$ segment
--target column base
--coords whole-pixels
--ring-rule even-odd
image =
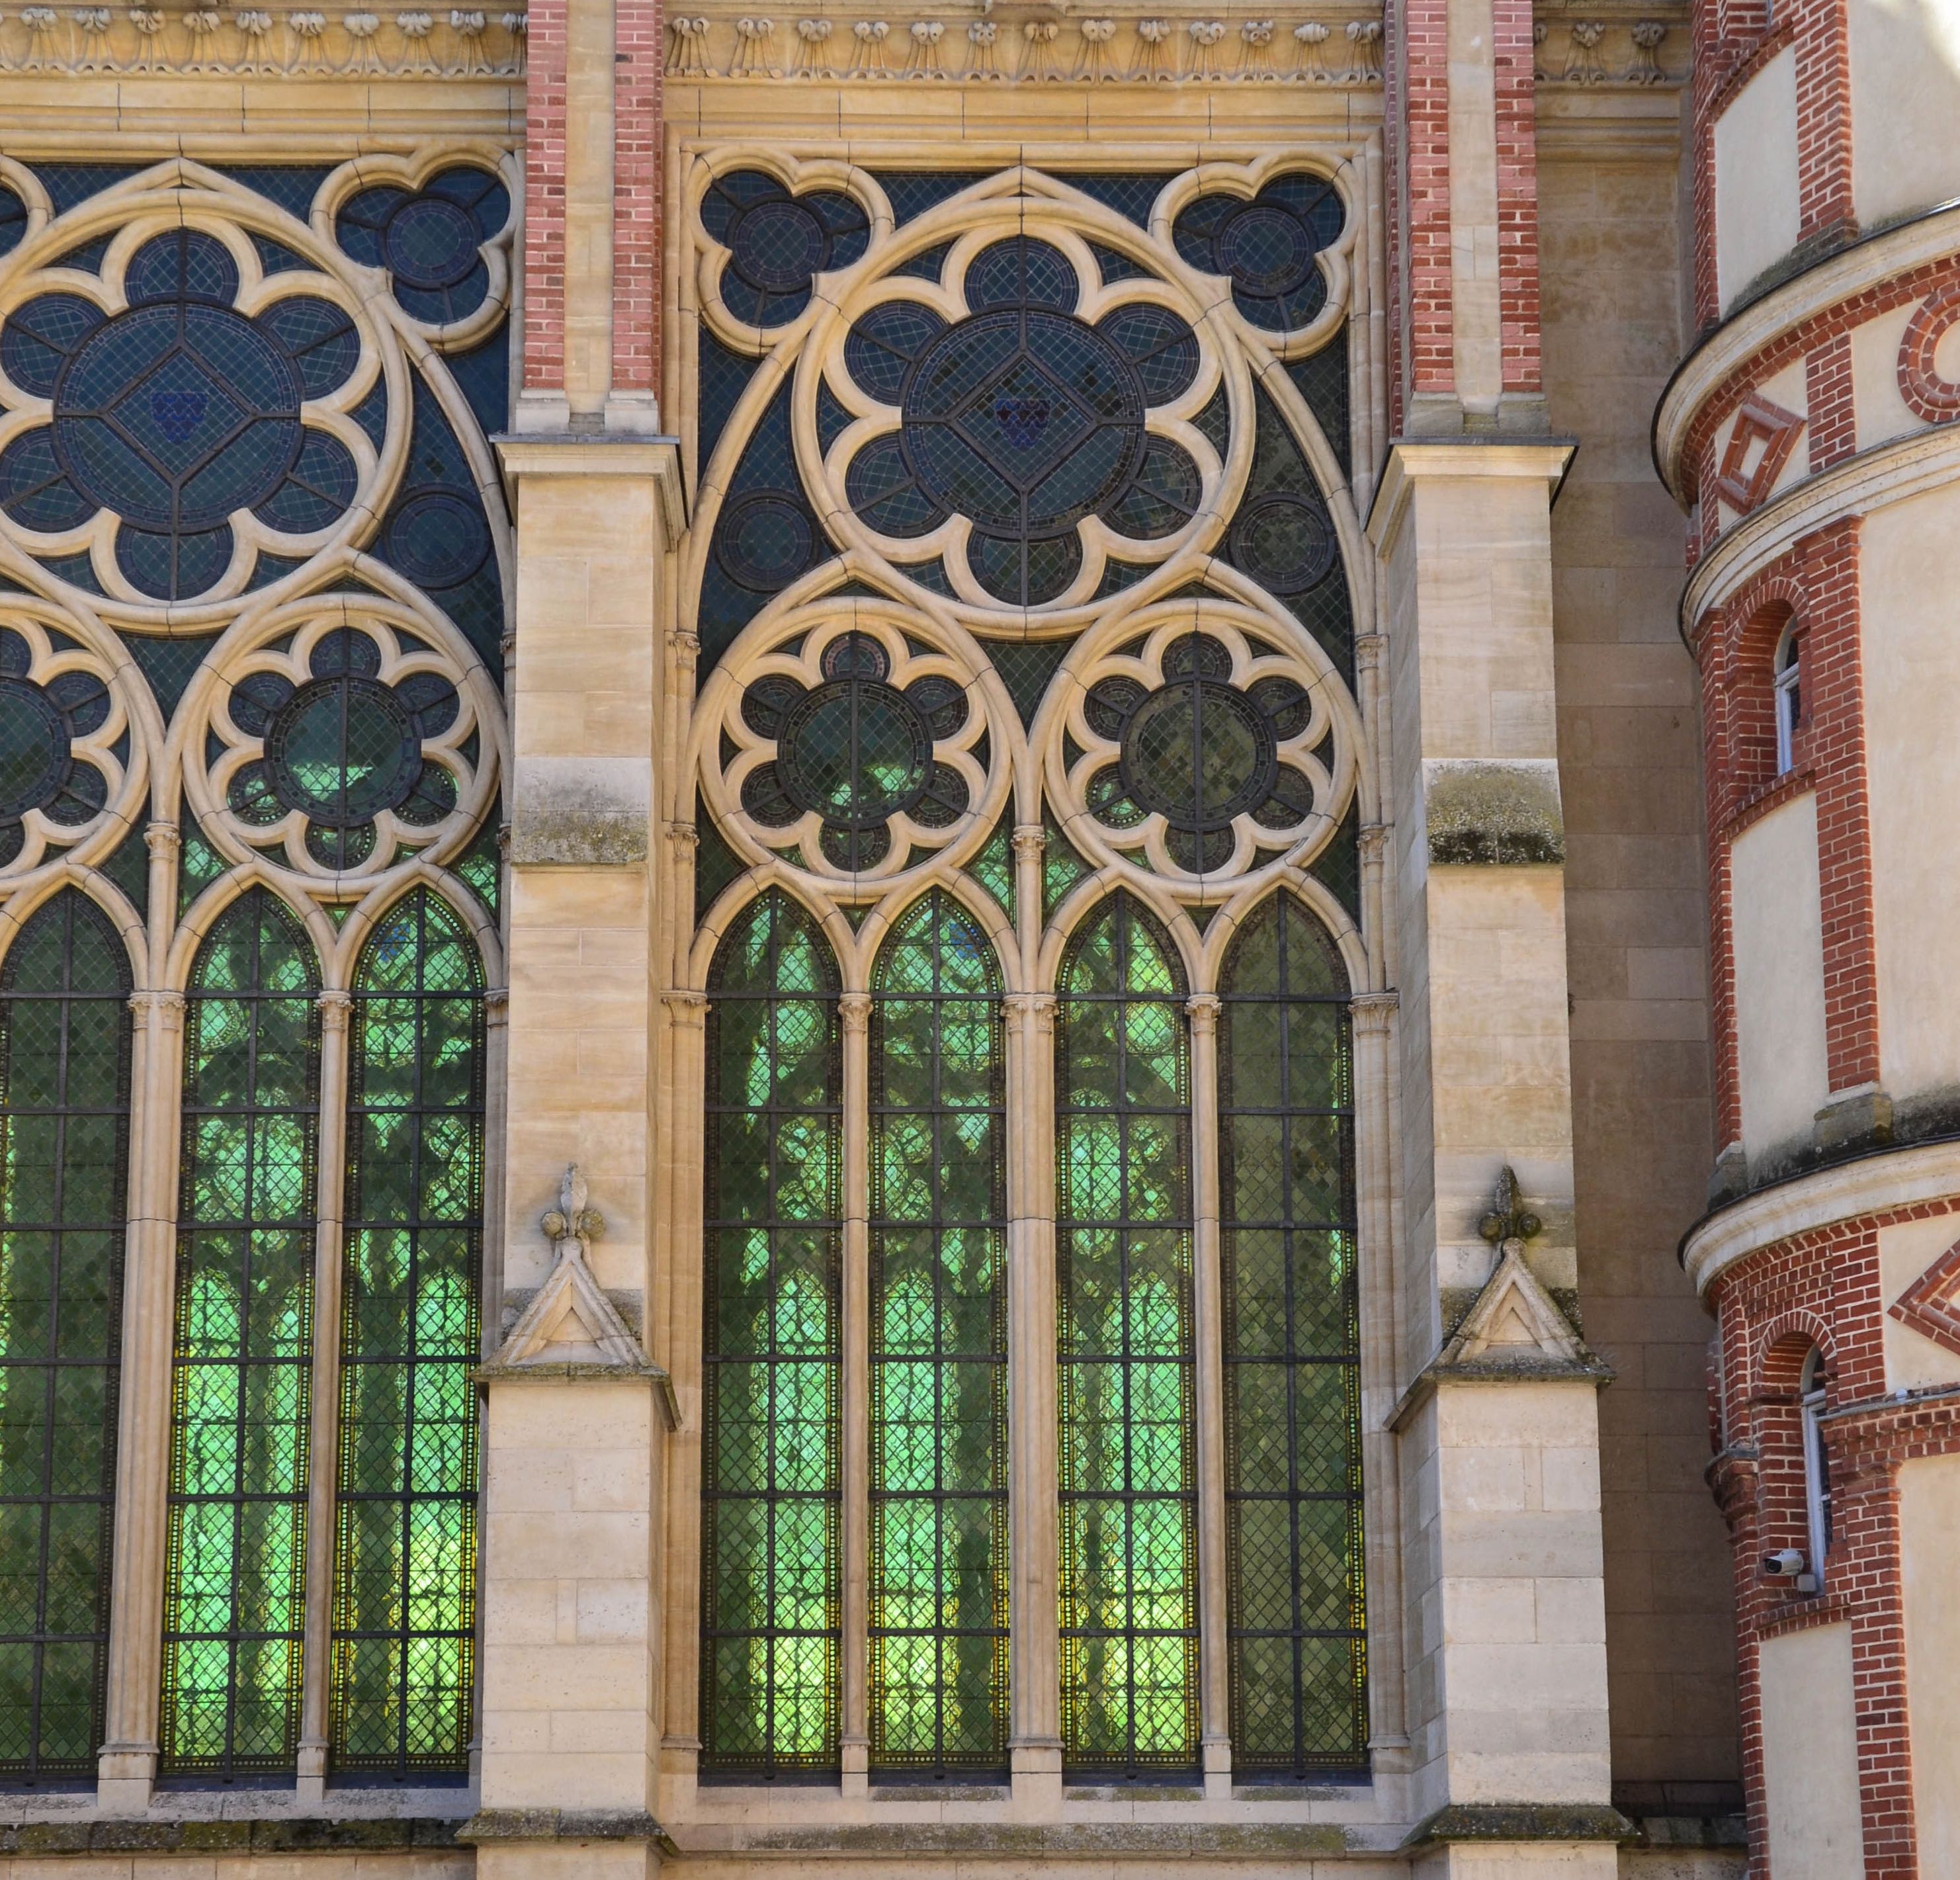
[[[861,1737],[845,1737],[840,1744],[840,1768],[841,1793],[845,1800],[864,1800],[868,1797],[868,1738]]]
[[[1232,1764],[1231,1746],[1229,1738],[1207,1737],[1202,1743],[1202,1770],[1207,1802],[1229,1802],[1232,1796]]]
[[[1436,1811],[1412,1831],[1402,1847],[1411,1855],[1411,1880],[1617,1880],[1619,1843],[1634,1833],[1632,1823],[1616,1809],[1602,1804],[1571,1803],[1535,1805],[1451,1805]]]
[[[153,1793],[158,1756],[157,1746],[148,1744],[113,1743],[103,1745],[98,1757],[97,1810],[107,1815],[142,1815],[148,1810]]]
[[[1012,1798],[1017,1815],[1036,1819],[1056,1818],[1061,1812],[1063,1794],[1062,1746],[1058,1738],[1018,1738],[1009,1746]]]

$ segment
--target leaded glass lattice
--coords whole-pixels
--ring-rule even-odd
[[[259,887],[228,909],[199,950],[187,990],[161,1742],[164,1769],[224,1775],[290,1771],[294,1764],[299,1723],[310,1404],[318,1064],[317,978],[311,950],[298,923],[268,891]]]
[[[950,896],[936,891],[900,918],[875,972],[870,1050],[870,1754],[873,1768],[1004,1770],[1007,1756],[1007,1396],[1004,1094],[999,972],[978,924]]]
[[[1077,1770],[1133,1776],[1194,1765],[1198,1738],[1189,1079],[1182,975],[1168,938],[1131,895],[1118,893],[1078,931],[1062,965],[1058,1021],[1058,1260],[1060,1400],[1061,1694],[1064,1759]]]
[[[483,1137],[482,976],[473,945],[453,912],[425,889],[396,905],[366,946],[355,983],[351,1038],[345,1255],[343,1270],[330,1745],[335,1767],[409,1776],[466,1771],[473,1723],[479,1431],[472,1369],[478,1360]]]
[[[43,905],[16,937],[0,975],[0,1776],[33,1781],[93,1777],[103,1729],[117,1413],[130,1081],[129,965],[123,945],[101,910],[70,889]]]
[[[838,1763],[840,1245],[842,1214],[842,1075],[836,965],[813,920],[788,897],[773,891],[752,905],[721,945],[711,978],[708,1040],[705,1346],[706,1388],[701,1721],[703,1769],[711,1774],[772,1777],[833,1770]]]
[[[1285,896],[1267,902],[1233,941],[1223,975],[1220,1053],[1230,1681],[1234,1770],[1289,1774],[1365,1766],[1367,1732],[1351,1048],[1346,972],[1326,930],[1295,899]]]

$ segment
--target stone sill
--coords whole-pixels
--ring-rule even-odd
[[[311,1816],[278,1819],[174,1821],[105,1818],[85,1821],[40,1822],[0,1828],[0,1857],[94,1854],[219,1853],[287,1854],[318,1851],[364,1852],[456,1848],[461,1821],[430,1817],[340,1818]]]

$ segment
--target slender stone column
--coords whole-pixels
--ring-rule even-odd
[[[344,990],[329,990],[320,994],[320,1038],[312,1411],[310,1424],[301,1740],[298,1755],[298,1794],[302,1802],[316,1806],[323,1801],[328,1752],[331,1614],[336,1554],[335,1524],[346,1124],[351,995]]]
[[[1055,995],[1022,992],[1007,998],[1010,1144],[1009,1169],[1010,1514],[1012,1723],[1009,1747],[1017,1810],[1037,1815],[1058,1812],[1061,1798],[1059,1671],[1055,1247],[1052,1211],[1055,1185]],[[1026,881],[1027,847],[1017,835],[1017,851]]]
[[[170,1418],[179,1112],[185,996],[179,991],[145,989],[130,997],[138,1031],[132,1075],[135,1115],[126,1247],[120,1404],[106,1734],[98,1764],[98,1803],[107,1813],[138,1813],[148,1807],[156,1769]],[[154,824],[150,832],[153,907],[160,873],[173,897],[177,830]]]
[[[1198,1544],[1201,1702],[1203,1767],[1208,1798],[1230,1801],[1231,1785],[1227,1597],[1223,1337],[1217,1075],[1217,1024],[1221,1002],[1216,994],[1201,992],[1186,1000],[1191,1042],[1192,1140],[1196,1433],[1195,1461]]]
[[[863,1797],[868,1786],[868,1551],[870,1512],[870,1438],[868,1184],[868,1028],[872,1000],[867,992],[846,992],[838,1000],[842,1034],[842,1169],[844,1208],[841,1394],[843,1411],[842,1473],[842,1777],[845,1796]]]

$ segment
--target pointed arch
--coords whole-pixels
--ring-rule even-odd
[[[24,922],[0,969],[0,1420],[7,1436],[0,1479],[0,1554],[6,1563],[0,1610],[0,1775],[33,1782],[92,1776],[103,1731],[110,1586],[131,1090],[132,972],[124,941],[101,908],[72,886],[51,895]]]
[[[874,1770],[1003,1771],[1007,1763],[1006,1112],[1001,968],[982,923],[953,893],[936,887],[894,920],[873,968],[870,1064],[870,1758]]]
[[[329,1754],[333,1767],[408,1778],[466,1772],[473,1718],[479,1450],[473,1369],[479,1357],[485,1105],[483,969],[471,934],[450,902],[425,883],[391,903],[376,917],[354,972],[350,1032],[329,1704]]]
[[[842,1061],[837,959],[807,909],[772,887],[734,918],[713,957],[707,1036],[704,1342],[705,1396],[700,1720],[704,1770],[712,1775],[768,1775],[835,1769],[839,1758],[841,1413]]]
[[[1126,889],[1080,921],[1061,962],[1057,1021],[1057,1254],[1059,1303],[1061,1681],[1064,1757],[1071,1768],[1127,1774],[1194,1767],[1198,1755],[1195,1344],[1189,1062],[1184,969],[1169,934]]]
[[[226,1775],[291,1770],[299,1732],[310,1414],[320,1046],[319,971],[313,944],[297,918],[266,886],[243,892],[210,924],[191,965],[186,992],[161,1749],[167,1771]]]
[[[1337,940],[1303,899],[1284,890],[1257,905],[1237,927],[1222,962],[1218,1043],[1221,1286],[1225,1388],[1227,1656],[1234,1769],[1295,1775],[1366,1767],[1367,1736],[1353,1051],[1348,973]]]

